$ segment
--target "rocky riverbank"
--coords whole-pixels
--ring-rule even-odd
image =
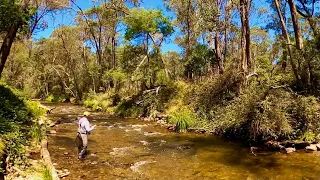
[[[303,150],[306,152],[313,152],[320,151],[320,143],[318,142],[296,141],[287,141],[281,142],[273,141],[269,141],[259,146],[252,146],[250,147],[250,151],[255,155],[260,152],[263,151],[277,151],[282,152],[288,154],[294,153],[294,152]],[[162,113],[156,113],[152,116],[148,117],[138,117],[140,120],[150,122],[150,121],[154,121],[161,126],[165,127],[169,130],[171,131],[175,131],[176,126],[173,124],[169,124],[169,119],[170,115]],[[188,128],[187,132],[191,133],[206,134],[212,134],[212,132],[205,130],[207,129],[201,128]]]

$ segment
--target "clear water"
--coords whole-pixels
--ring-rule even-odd
[[[99,127],[89,136],[89,152],[85,161],[81,162],[77,160],[77,149],[75,143],[75,138],[77,130],[76,118],[85,110],[83,107],[66,104],[46,104],[49,106],[57,106],[50,118],[55,119],[61,119],[63,123],[53,128],[57,131],[57,135],[49,135],[49,150],[58,170],[69,169],[70,175],[64,179],[170,179],[242,179],[246,180],[267,179],[285,179],[296,180],[308,179],[316,180],[320,179],[320,155],[318,152],[314,153],[307,153],[303,151],[288,155],[283,153],[260,153],[255,156],[250,152],[249,148],[238,143],[232,142],[208,135],[190,134],[178,134],[171,132],[155,123],[148,123],[133,119],[113,118],[104,113],[92,113],[91,122]]]

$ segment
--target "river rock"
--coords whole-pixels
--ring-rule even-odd
[[[316,145],[312,144],[311,145],[306,147],[305,149],[309,151],[317,151],[317,149],[318,149]]]
[[[96,161],[94,161],[89,164],[94,165],[98,164],[98,162]]]
[[[157,124],[161,124],[162,125],[166,124],[166,122],[162,120],[158,120],[157,123]]]
[[[320,144],[316,144],[317,150],[320,151]]]
[[[188,128],[188,132],[199,133],[197,134],[202,134],[206,133],[206,130],[205,129],[193,128]]]
[[[58,175],[61,179],[62,178],[67,177],[70,173],[71,172],[65,172]]]
[[[296,151],[296,149],[291,147],[289,148],[285,148],[287,154],[290,154]]]
[[[308,146],[310,146],[310,143],[308,142],[297,142],[294,144],[296,149],[304,149]]]
[[[147,121],[148,122],[152,121],[152,118],[147,117],[143,119],[143,121]]]
[[[167,129],[172,131],[176,128],[174,126],[169,126]]]
[[[50,130],[49,133],[52,134],[56,134],[58,133],[54,130]]]
[[[89,156],[93,157],[97,157],[98,156],[94,153],[93,153]]]
[[[156,118],[160,119],[160,120],[164,119],[168,119],[168,115],[163,113],[158,113],[157,115],[156,113]]]
[[[69,155],[69,153],[67,152],[65,152],[64,155]]]

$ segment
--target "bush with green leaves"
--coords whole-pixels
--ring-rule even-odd
[[[47,102],[60,102],[63,100],[59,97],[60,96],[52,95],[53,94],[49,95],[46,99]]]
[[[230,77],[230,85],[223,83],[218,84],[213,82],[210,86],[225,86],[223,87],[216,87],[208,88],[209,85],[203,87],[205,92],[199,92],[196,96],[196,100],[193,106],[202,119],[206,119],[212,132],[223,136],[241,139],[245,141],[260,143],[270,140],[277,140],[279,141],[291,139],[315,139],[316,135],[320,133],[319,117],[320,107],[317,98],[298,95],[290,90],[288,86],[271,86],[267,84],[261,84],[255,80],[244,86],[240,84],[241,86],[231,83],[233,81]],[[239,87],[239,94],[229,94],[237,91],[228,88],[229,85]],[[201,102],[207,103],[209,104],[201,104]]]
[[[116,106],[115,113],[120,116],[123,117],[137,117],[143,113],[143,109],[137,105],[134,98],[133,99],[125,100],[121,102]]]
[[[24,95],[20,92],[4,84],[0,84],[0,137],[1,141],[5,147],[3,153],[7,155],[9,159],[8,165],[23,165],[26,161],[25,148],[29,143],[34,138],[40,141],[43,132],[38,125],[35,120],[37,117],[41,116],[44,111],[43,109],[40,109],[39,103],[33,102],[28,101]]]
[[[110,93],[106,93],[100,94],[92,93],[91,95],[90,93],[84,101],[83,104],[85,107],[92,108],[93,110],[97,110],[108,111],[109,108],[112,104],[112,94]]]

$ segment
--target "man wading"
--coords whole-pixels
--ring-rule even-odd
[[[90,126],[89,120],[86,118],[91,114],[88,112],[84,112],[83,115],[83,117],[79,120],[78,125],[79,125],[78,130],[78,134],[76,139],[77,139],[78,146],[78,150],[79,156],[78,155],[79,160],[83,160],[84,156],[86,153],[88,142],[88,134],[90,134],[93,129],[94,131],[95,125],[91,127]]]

